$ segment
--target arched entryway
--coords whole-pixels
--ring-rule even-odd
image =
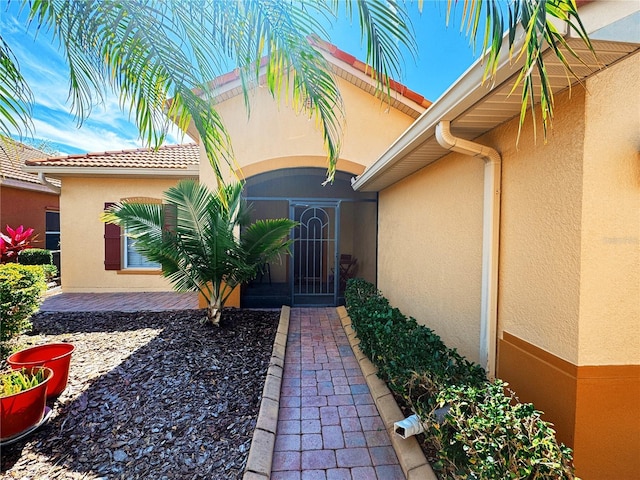
[[[248,307],[295,305],[333,306],[343,303],[346,279],[356,276],[375,282],[376,276],[377,218],[377,195],[373,193],[357,193],[351,187],[352,173],[337,172],[333,184],[322,186],[326,173],[326,169],[305,167],[280,169],[255,175],[247,179],[245,187],[246,198],[253,206],[254,219],[288,217],[300,223],[292,233],[293,242],[292,255],[265,266],[257,279],[244,287],[242,293],[242,305]]]

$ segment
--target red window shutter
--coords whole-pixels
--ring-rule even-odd
[[[163,232],[175,233],[177,228],[177,206],[172,204],[164,204],[162,205],[164,217],[163,227]]]
[[[122,259],[121,250],[122,246],[121,235],[121,230],[120,226],[113,224],[105,223],[105,232],[104,236],[105,242],[105,258],[104,262],[105,266],[105,270],[121,270],[121,257]],[[105,205],[105,210],[115,203],[113,202],[107,202]]]

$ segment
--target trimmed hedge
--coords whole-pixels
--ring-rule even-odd
[[[41,266],[22,265],[11,263],[0,265],[0,319],[0,347],[3,357],[10,349],[10,342],[18,335],[31,327],[30,317],[38,308],[41,295],[46,289],[44,270]]]
[[[53,253],[49,250],[34,248],[28,248],[20,252],[18,256],[18,263],[25,265],[48,265],[53,264]]]
[[[361,349],[378,368],[378,374],[396,394],[404,400],[420,418],[425,428],[425,440],[430,450],[438,451],[438,458],[432,466],[442,478],[459,479],[574,479],[571,450],[556,441],[552,425],[540,419],[541,412],[534,409],[533,405],[520,403],[504,382],[487,380],[484,370],[445,345],[436,333],[391,306],[372,284],[360,279],[348,280],[345,296],[348,312],[359,339]]]

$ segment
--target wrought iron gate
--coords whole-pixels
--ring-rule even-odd
[[[290,217],[299,223],[293,234],[293,268],[290,277],[293,305],[336,305],[338,290],[338,271],[337,267],[338,257],[338,247],[339,203],[298,203],[290,202]]]

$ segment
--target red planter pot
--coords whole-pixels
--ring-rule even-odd
[[[55,377],[54,372],[49,368],[44,368],[46,377],[44,381],[36,386],[18,393],[6,397],[0,398],[0,440],[3,442],[24,432],[35,426],[42,421],[45,413],[47,388],[52,379]],[[38,370],[44,367],[32,367],[26,371],[32,372]]]
[[[40,366],[51,368],[53,370],[54,376],[47,391],[47,398],[51,398],[59,396],[64,390],[67,384],[71,357],[72,352],[75,350],[75,345],[68,343],[52,343],[32,347],[19,351],[9,356],[7,360],[12,369],[19,369],[27,367]]]

